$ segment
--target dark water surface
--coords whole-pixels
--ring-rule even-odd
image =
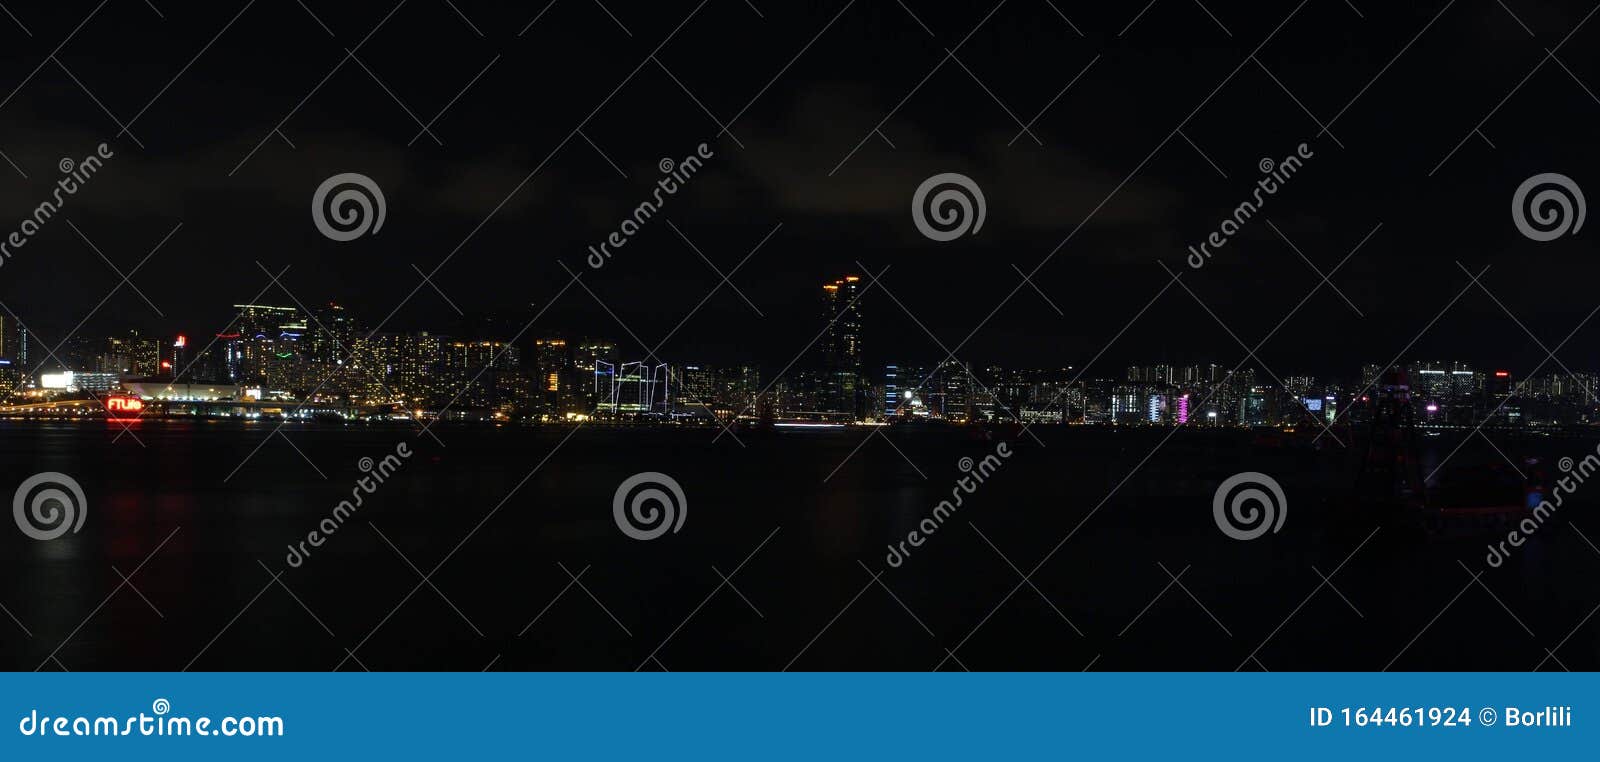
[[[1243,432],[1050,428],[1010,445],[1014,452],[899,569],[885,564],[886,544],[902,540],[955,486],[962,457],[981,458],[996,446],[959,431],[833,431],[723,436],[701,429],[436,428],[443,445],[411,428],[289,424],[268,440],[273,425],[152,420],[135,424],[133,437],[106,423],[0,422],[0,491],[7,494],[35,472],[58,471],[77,478],[89,501],[83,530],[51,541],[31,541],[8,520],[0,535],[0,650],[6,669],[135,670],[482,670],[775,670],[779,669],[1180,670],[1577,669],[1600,669],[1600,622],[1588,618],[1600,601],[1600,554],[1584,536],[1600,539],[1600,485],[1588,485],[1500,569],[1485,566],[1485,542],[1503,539],[1503,529],[1421,533],[1403,521],[1351,507],[1351,451],[1273,445]],[[1212,520],[1215,485],[1241,470],[1270,473],[1289,495],[1283,530],[1249,542],[1227,539]],[[624,537],[612,517],[616,485],[642,470],[667,473],[683,486],[688,504],[682,531],[647,542]],[[286,564],[287,545],[303,540],[355,488],[361,458],[381,459],[403,441],[416,452],[298,569]],[[1455,483],[1493,482],[1509,467],[1485,439],[1469,438],[1442,473]],[[1593,439],[1494,438],[1512,460],[1590,454]],[[1424,441],[1428,469],[1463,442],[1449,435]]]

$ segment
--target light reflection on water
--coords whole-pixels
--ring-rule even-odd
[[[285,425],[288,442],[270,435],[277,423],[149,420],[130,424],[0,421],[0,462],[13,483],[46,469],[74,475],[90,498],[83,532],[40,543],[0,526],[0,600],[36,637],[0,620],[0,645],[11,667],[32,669],[82,623],[58,655],[70,669],[179,669],[217,637],[195,668],[329,669],[381,622],[361,656],[373,668],[476,669],[503,652],[506,668],[632,668],[704,601],[704,607],[661,657],[675,669],[779,669],[853,597],[860,598],[795,668],[929,669],[1020,582],[1014,565],[1029,571],[1083,521],[1032,581],[1090,636],[1079,639],[1031,589],[1017,594],[973,638],[972,668],[1079,668],[1097,653],[1106,668],[1233,669],[1238,646],[1178,606],[1158,606],[1123,637],[1113,637],[1166,581],[1156,564],[1194,568],[1184,579],[1244,641],[1266,635],[1318,581],[1309,568],[1334,569],[1369,529],[1354,526],[1340,494],[1350,486],[1350,453],[1265,447],[1242,432],[1177,436],[1124,482],[1165,431],[1040,430],[1048,448],[1019,441],[1015,454],[903,568],[885,569],[884,550],[929,514],[961,474],[956,462],[993,446],[959,432],[893,433],[862,445],[860,430],[744,435],[745,448],[710,430],[582,429],[531,478],[527,475],[568,434],[565,429],[439,427],[445,448],[405,426]],[[1276,636],[1271,668],[1379,668],[1464,581],[1458,560],[1480,569],[1484,537],[1405,539],[1390,528],[1338,575],[1366,618],[1321,601],[1306,613],[1313,626]],[[1568,582],[1597,562],[1569,529],[1551,528],[1513,564],[1483,577],[1536,632],[1566,632],[1594,602]],[[1284,532],[1249,544],[1222,538],[1210,519],[1210,490],[1227,476],[1247,468],[1272,473],[1291,495]],[[672,474],[689,494],[684,531],[650,543],[628,540],[611,523],[611,491],[627,476],[647,469]],[[404,439],[417,453],[300,569],[286,567],[285,553],[349,494],[362,457],[380,457]],[[1477,638],[1526,634],[1497,609],[1483,612],[1478,634],[1429,643],[1398,668],[1527,668],[1515,654],[1479,649]],[[573,569],[637,636],[627,636],[585,599],[564,599],[524,637],[516,636],[569,582],[555,564]],[[1553,439],[1501,442],[1512,458],[1592,451],[1593,441]],[[489,636],[479,639],[431,589],[415,593],[391,620],[385,618],[419,581],[408,560],[425,573],[444,562],[433,582]],[[704,598],[742,562],[775,527],[783,527],[734,578],[766,616],[758,617],[726,591]],[[863,562],[939,636],[931,639],[883,590],[864,592]],[[1469,444],[1450,460],[1467,473],[1502,460],[1491,448]],[[1422,442],[1426,473],[1461,440],[1443,436]],[[333,637],[274,583],[265,563],[337,634]],[[1599,488],[1573,505],[1573,516],[1600,499]],[[963,522],[993,539],[1003,558]],[[1199,640],[1176,647],[1174,632]]]

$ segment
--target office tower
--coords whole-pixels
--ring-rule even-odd
[[[894,419],[898,412],[899,399],[898,380],[898,365],[887,365],[885,372],[884,415],[886,419]]]
[[[709,407],[715,399],[718,379],[715,369],[702,365],[683,365],[674,369],[679,407],[684,412],[693,413],[697,410],[704,411],[704,406]]]
[[[570,399],[583,387],[590,384],[580,384],[574,377],[573,357],[566,340],[561,338],[539,338],[534,341],[532,362],[535,380],[534,393],[541,413],[550,414],[569,412],[563,404],[564,398]],[[592,376],[592,366],[586,375]]]
[[[353,341],[362,331],[353,315],[337,303],[330,302],[314,310],[309,330],[310,334],[310,355],[314,361],[327,365],[337,365],[353,352]]]
[[[24,360],[22,349],[23,330],[19,322],[8,314],[0,315],[0,358],[16,361]]]
[[[853,420],[862,418],[862,331],[863,325],[860,305],[861,283],[858,276],[848,276],[823,285],[824,314],[828,322],[819,346],[823,379],[819,411],[831,417]]]
[[[571,412],[590,414],[598,410],[599,406],[608,402],[619,357],[615,343],[603,340],[590,339],[579,342],[573,350],[571,356],[573,384],[569,384],[575,393],[581,390],[581,397],[576,393],[569,396],[563,395],[561,404],[556,411],[562,415]]]

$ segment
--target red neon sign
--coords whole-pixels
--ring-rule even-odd
[[[130,417],[135,418],[139,417],[145,407],[144,403],[140,398],[124,396],[113,396],[105,398],[105,405],[108,415],[114,420]]]

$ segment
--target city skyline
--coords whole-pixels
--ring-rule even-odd
[[[859,275],[845,275],[820,284],[822,329],[813,345],[778,375],[764,375],[760,365],[667,361],[644,350],[635,361],[611,338],[572,338],[487,316],[462,321],[469,334],[370,332],[360,318],[334,302],[309,311],[297,305],[237,304],[238,317],[211,339],[143,336],[136,328],[116,337],[78,336],[30,351],[29,331],[12,315],[0,319],[0,377],[14,400],[125,393],[148,401],[233,400],[299,402],[296,412],[307,416],[306,405],[390,406],[420,415],[471,417],[474,409],[492,419],[561,421],[579,419],[722,423],[755,418],[845,423],[926,419],[962,423],[1135,423],[1260,425],[1333,424],[1385,383],[1383,366],[1365,363],[1356,379],[1300,374],[1281,378],[1269,368],[1209,364],[1134,364],[1118,375],[1086,370],[977,364],[959,359],[868,365],[862,355],[872,336],[867,283]],[[1595,420],[1598,374],[1550,373],[1526,380],[1501,367],[1480,368],[1458,361],[1412,361],[1401,365],[1416,413],[1423,424],[1575,424]]]

